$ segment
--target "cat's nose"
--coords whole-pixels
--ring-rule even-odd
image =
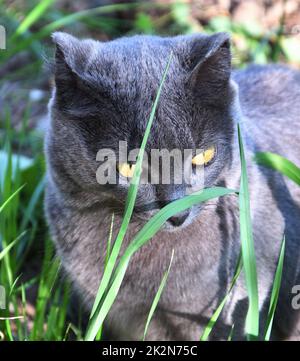
[[[169,221],[173,226],[178,227],[182,225],[185,221],[189,215],[190,212],[191,211],[188,210],[178,213],[174,216],[169,218]]]

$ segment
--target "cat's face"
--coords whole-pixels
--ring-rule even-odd
[[[120,154],[120,141],[127,143],[127,153],[140,147],[156,94],[171,52],[172,56],[170,67],[162,91],[146,147],[147,159],[144,165],[148,170],[149,178],[147,184],[140,184],[134,216],[147,219],[160,208],[171,201],[204,187],[218,185],[224,168],[231,162],[231,147],[233,132],[233,123],[231,117],[232,90],[230,86],[230,53],[228,36],[222,33],[211,36],[198,35],[166,38],[139,36],[103,43],[92,41],[80,41],[66,34],[56,33],[54,39],[57,46],[55,68],[56,89],[52,103],[52,123],[53,133],[60,150],[60,160],[66,158],[63,166],[80,187],[91,190],[97,199],[97,193],[108,199],[107,205],[113,208],[123,209],[133,169],[134,159],[123,161],[124,154]],[[98,184],[96,176],[97,171],[106,161],[95,156],[103,149],[109,149],[115,154],[116,162],[108,167],[114,167],[116,184]],[[177,151],[177,155],[181,153],[182,168],[171,158],[169,166],[170,179],[162,180],[163,167],[169,164],[160,162],[154,171],[154,150]],[[195,207],[171,219],[168,224],[169,228],[179,227],[188,224],[200,211],[201,206]],[[191,169],[187,178],[183,174],[186,168]],[[152,169],[156,175],[155,182],[150,176]],[[203,171],[197,173],[200,166]],[[181,181],[178,173],[182,173]],[[188,156],[184,158],[185,150]]]

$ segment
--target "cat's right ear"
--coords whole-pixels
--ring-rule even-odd
[[[85,70],[87,66],[92,49],[92,41],[88,40],[80,40],[69,34],[61,32],[55,32],[52,36],[53,41],[56,46],[55,53],[55,60],[53,65],[53,69],[57,94],[64,98],[70,91],[75,91],[80,80],[84,78]]]
[[[66,83],[71,83],[75,80],[76,76],[81,76],[78,72],[81,68],[77,65],[84,63],[86,59],[84,53],[81,48],[80,40],[69,34],[61,32],[56,32],[51,35],[56,48],[55,51],[55,56],[54,71],[56,86],[58,87],[60,86],[71,85]]]

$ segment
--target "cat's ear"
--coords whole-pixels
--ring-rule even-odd
[[[91,50],[89,42],[81,41],[73,36],[69,34],[61,32],[56,32],[52,34],[53,41],[56,45],[55,56],[54,72],[56,85],[57,87],[61,86],[70,85],[70,83],[74,82],[75,78],[83,76],[84,69],[87,63],[89,54]]]
[[[55,55],[55,60],[53,66],[53,71],[55,79],[56,93],[56,103],[63,109],[68,109],[81,106],[81,108],[86,106],[89,102],[88,97],[85,95],[89,92],[83,92],[85,85],[88,81],[88,74],[87,70],[92,58],[93,52],[97,47],[97,42],[90,40],[80,40],[69,34],[61,32],[56,32],[51,36],[56,46]]]
[[[190,72],[188,76],[188,82],[195,92],[202,97],[207,99],[210,97],[215,99],[218,96],[222,96],[227,87],[228,86],[231,72],[231,63],[230,36],[226,33],[217,33],[210,36],[204,36],[194,38],[190,50],[190,62]]]

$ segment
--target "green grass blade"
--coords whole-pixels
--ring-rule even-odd
[[[13,241],[6,246],[0,253],[0,262],[9,252],[24,235],[25,235],[26,231],[23,232]]]
[[[27,306],[26,294],[24,285],[22,283],[21,288],[21,293],[22,311],[22,316],[24,321],[23,330],[24,336],[20,339],[24,340],[27,340],[28,334],[28,322],[26,312],[26,304]]]
[[[62,301],[60,306],[59,307],[58,321],[56,327],[56,333],[59,338],[59,340],[63,340],[66,331],[65,329],[66,319],[67,321],[68,307],[70,303],[71,284],[70,286],[69,282],[66,282],[60,287],[60,291],[63,292]]]
[[[113,232],[114,220],[114,213],[112,213],[111,225],[110,228],[109,235],[108,239],[107,246],[106,254],[104,262],[104,272],[105,272],[110,255],[111,251],[111,245]],[[101,327],[98,332],[96,337],[96,341],[97,341],[101,340],[102,336],[102,327]],[[92,311],[92,315],[95,311],[96,306],[96,303],[94,303]],[[96,297],[97,300],[98,296],[98,294]]]
[[[0,214],[4,209],[13,199],[20,191],[24,188],[25,184],[19,188],[0,206]]]
[[[64,27],[66,27],[77,22],[85,19],[89,19],[93,16],[100,15],[105,15],[111,12],[132,10],[143,7],[144,8],[166,8],[169,6],[166,4],[153,4],[149,2],[138,2],[134,3],[129,3],[111,4],[78,11],[68,15],[60,17],[56,20],[46,25],[45,26],[21,41],[14,41],[14,46],[9,52],[9,50],[5,53],[4,60],[19,52],[30,47],[35,42],[49,36],[53,32]],[[10,40],[10,41],[15,40],[17,35],[14,34]],[[28,29],[27,23],[25,28]],[[22,31],[18,30],[19,34]]]
[[[256,152],[254,159],[257,163],[278,171],[289,178],[297,184],[300,185],[300,168],[298,167],[293,163],[287,159],[279,155],[269,152],[258,152],[257,154]]]
[[[234,330],[235,325],[233,324],[231,328],[231,330],[228,337],[227,341],[232,341]]]
[[[270,339],[271,332],[275,313],[279,295],[281,283],[283,266],[285,250],[285,236],[282,241],[279,258],[277,267],[274,280],[273,285],[268,313],[267,319],[264,336],[265,341],[269,341]]]
[[[111,251],[111,247],[113,231],[114,221],[114,214],[113,212],[112,216],[110,229],[109,234],[107,245],[106,258],[105,256],[104,269],[105,269],[107,265]]]
[[[14,341],[14,340],[11,327],[10,325],[10,321],[9,319],[5,319],[6,330],[8,338],[10,341]]]
[[[244,150],[240,128],[238,124],[238,134],[241,165],[241,177],[239,197],[240,219],[240,232],[242,251],[245,278],[249,301],[249,305],[246,320],[246,328],[245,326],[246,333],[249,339],[255,339],[259,333],[259,311],[258,288],[256,262],[253,238],[250,209],[250,202],[246,164]]]
[[[14,37],[22,34],[28,30],[31,25],[32,25],[45,13],[49,6],[50,6],[56,1],[54,0],[42,0],[33,8],[18,27],[15,32]]]
[[[165,79],[171,62],[172,56],[170,56],[165,69],[162,80],[158,89],[154,104],[152,108],[151,112],[139,152],[134,173],[129,189],[126,202],[126,206],[125,211],[120,229],[116,239],[110,256],[107,262],[105,271],[103,275],[91,313],[90,318],[94,315],[95,310],[97,306],[100,302],[103,296],[108,285],[118,256],[121,248],[122,243],[128,227],[132,214],[138,189],[138,185],[141,173],[142,167],[142,163],[145,146],[147,142],[160,96]]]
[[[20,229],[23,230],[26,228],[33,214],[33,213],[37,206],[38,202],[40,199],[42,194],[43,194],[45,183],[45,178],[43,177],[35,189],[31,197],[28,205],[25,211],[24,217],[23,217]]]
[[[168,219],[176,214],[185,210],[199,203],[205,202],[211,199],[231,194],[236,193],[236,191],[221,187],[215,187],[213,188],[208,188],[198,192],[196,192],[181,199],[179,199],[169,204],[164,207],[151,218],[137,235],[128,248],[134,252],[138,250],[145,242],[154,236]]]
[[[30,280],[21,284],[23,285],[18,287],[16,288],[15,288],[19,278],[20,278],[21,274],[15,281],[14,283],[15,283],[14,287],[12,289],[11,293],[17,293],[22,291],[22,286],[24,287],[25,289],[25,290],[31,287],[38,282],[38,276],[35,277],[30,279]]]
[[[41,28],[41,33],[42,37],[46,36],[52,32],[58,29],[69,25],[86,18],[87,19],[93,16],[98,15],[103,15],[114,12],[121,11],[125,11],[138,9],[145,8],[143,9],[160,8],[165,9],[170,6],[167,4],[162,4],[156,3],[154,4],[146,1],[142,2],[139,1],[134,3],[124,3],[110,4],[88,9],[83,10],[75,13],[64,16],[55,21],[51,23],[46,25],[42,30]]]
[[[90,341],[94,339],[113,303],[117,295],[132,255],[150,239],[154,236],[166,221],[177,213],[185,210],[196,204],[218,197],[235,193],[235,191],[220,187],[208,188],[175,201],[162,208],[156,215],[152,217],[138,233],[125,251],[116,269],[111,286],[102,304],[99,303],[91,319],[86,333],[85,340]]]
[[[43,338],[44,332],[44,325],[46,322],[46,314],[48,302],[50,297],[51,297],[52,289],[57,278],[60,266],[60,263],[57,258],[53,259],[54,251],[53,245],[50,241],[46,240],[45,245],[45,251],[42,269],[42,272],[39,284],[36,305],[36,315],[33,326],[30,336],[30,340],[39,340]]]
[[[69,330],[70,331],[72,326],[71,323],[69,323],[66,329],[65,335],[64,336],[62,340],[63,341],[67,341],[67,338],[69,334]]]
[[[9,296],[11,296],[15,290],[15,288],[17,284],[20,279],[20,278],[22,275],[21,273],[20,275],[16,277],[16,278],[11,286],[9,294]],[[21,288],[20,289],[21,291]]]
[[[213,314],[207,325],[204,330],[200,339],[200,341],[207,341],[209,336],[223,309],[232,290],[241,272],[242,268],[242,253],[240,252],[235,272],[228,291],[227,293]]]
[[[131,9],[135,9],[140,4],[134,3],[124,3],[122,4],[111,4],[97,7],[76,12],[73,13],[60,18],[52,23],[48,24],[41,30],[41,34],[44,36],[49,34],[54,31],[60,28],[74,23],[75,22],[91,16],[103,14],[107,14],[116,11],[122,11]]]
[[[152,304],[149,312],[144,331],[143,340],[144,341],[151,321],[154,313],[156,309],[162,293],[167,281],[171,267],[174,255],[174,250],[173,248],[170,261],[169,266],[163,277],[159,287]]]

